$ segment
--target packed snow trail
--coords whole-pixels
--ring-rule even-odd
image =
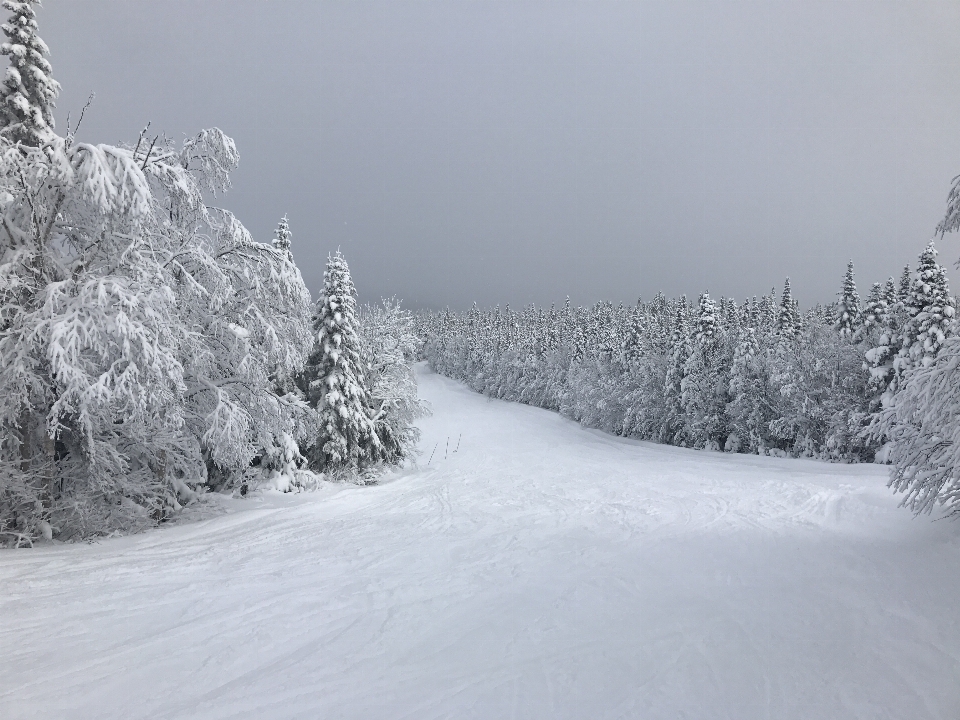
[[[690,451],[620,439],[584,429],[548,411],[487,399],[424,369],[420,389],[435,411],[424,427],[422,467],[370,488],[327,486],[321,493],[264,496],[234,503],[236,513],[98,544],[56,545],[0,553],[0,650],[0,718],[23,718],[524,718],[952,718],[960,717],[960,524],[912,518],[887,491],[885,469]]]

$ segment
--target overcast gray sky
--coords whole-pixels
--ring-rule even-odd
[[[82,125],[80,139],[96,142],[134,141],[145,123],[176,138],[216,124],[237,140],[242,162],[225,202],[260,240],[268,241],[279,217],[287,212],[294,235],[294,253],[309,286],[316,295],[328,251],[342,247],[363,301],[396,294],[410,307],[561,302],[568,293],[579,304],[701,292],[742,298],[779,286],[788,274],[802,304],[833,299],[849,257],[854,260],[861,293],[915,259],[942,215],[951,178],[960,172],[960,3],[923,1],[591,2],[534,1],[360,2],[268,0],[46,0],[38,18],[62,92],[57,115],[61,130],[68,110],[76,117],[90,91],[98,94]],[[959,238],[948,236],[940,248],[958,290]]]

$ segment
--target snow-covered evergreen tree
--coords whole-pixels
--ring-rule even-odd
[[[910,293],[913,282],[913,276],[908,263],[903,269],[900,276],[898,288],[898,300],[902,301],[906,301]]]
[[[717,306],[708,293],[704,291],[699,298],[697,324],[695,334],[696,344],[708,347],[715,345],[719,338],[719,322]]]
[[[870,320],[865,326],[864,342],[867,346],[864,356],[866,366],[870,374],[869,384],[872,390],[872,410],[876,412],[884,406],[889,406],[899,387],[899,374],[895,366],[895,362],[902,348],[903,336],[903,328],[908,318],[906,307],[898,292],[892,276],[885,284],[879,299],[871,302]]]
[[[664,394],[665,408],[665,420],[661,432],[661,441],[682,445],[686,443],[684,416],[682,397],[683,390],[682,385],[687,361],[692,353],[687,315],[687,299],[682,295],[676,304],[674,324],[670,342],[670,360],[666,374]]]
[[[699,300],[697,323],[693,348],[684,366],[681,384],[681,401],[685,417],[686,435],[693,447],[720,450],[726,441],[726,417],[725,412],[729,379],[720,341],[720,330],[716,305],[708,293],[703,293]]]
[[[863,307],[862,316],[861,335],[871,333],[882,327],[888,313],[888,308],[884,288],[879,282],[875,282],[872,286],[866,302]]]
[[[645,318],[642,303],[638,300],[637,305],[632,309],[628,326],[625,331],[621,347],[622,362],[627,365],[636,365],[644,355],[643,340],[645,332]]]
[[[756,307],[756,321],[755,328],[760,336],[764,337],[777,335],[779,327],[779,309],[776,288],[771,288],[770,294],[762,295]]]
[[[891,275],[887,280],[883,287],[882,297],[885,304],[888,309],[893,308],[894,304],[897,302],[898,298],[896,287],[893,277]]]
[[[10,12],[10,19],[1,27],[8,40],[0,46],[0,53],[9,57],[10,63],[0,90],[0,131],[14,143],[19,142],[26,146],[38,147],[52,140],[54,124],[53,109],[61,86],[52,78],[52,68],[47,58],[49,49],[37,33],[38,27],[33,6],[39,4],[38,0],[4,0],[3,7]]]
[[[916,278],[905,301],[910,316],[902,334],[904,345],[898,357],[906,365],[900,390],[881,414],[874,426],[890,441],[888,458],[893,464],[890,484],[894,490],[905,494],[903,504],[917,513],[929,513],[938,505],[945,505],[953,516],[960,512],[960,337],[954,334],[954,298],[949,295],[945,271],[936,262],[936,251],[932,240],[921,255]],[[947,212],[937,229],[940,234],[960,229],[960,175],[955,180],[949,196]]]
[[[903,348],[901,352],[902,362],[910,367],[928,366],[932,363],[947,337],[953,335],[955,324],[955,300],[950,293],[945,269],[936,262],[937,251],[932,239],[920,255],[916,277],[905,303],[910,317],[903,330]]]
[[[852,260],[850,260],[844,277],[840,294],[840,299],[837,309],[837,316],[836,327],[841,337],[848,339],[852,337],[862,323],[860,300],[855,283],[853,269],[854,265]]]
[[[327,472],[363,470],[382,459],[383,451],[371,414],[372,406],[362,361],[362,349],[357,330],[356,291],[346,262],[339,250],[328,258],[314,325],[317,339],[317,348],[310,360],[308,369],[310,402],[317,408],[320,428],[309,454],[315,468]]]
[[[274,247],[283,252],[286,252],[292,261],[292,233],[290,230],[287,217],[284,215],[279,222],[276,230],[273,242]]]
[[[731,425],[731,431],[725,449],[729,451],[759,453],[767,446],[766,439],[769,433],[769,422],[774,418],[768,393],[768,379],[763,356],[754,328],[746,327],[741,330],[730,372],[729,395],[730,399],[727,410]]]
[[[777,318],[777,334],[783,341],[794,341],[799,338],[800,328],[800,320],[793,297],[789,277],[785,280],[778,313]]]

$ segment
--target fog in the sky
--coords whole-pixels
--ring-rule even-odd
[[[222,201],[262,240],[268,241],[281,214],[289,214],[296,260],[315,295],[328,252],[342,247],[363,301],[396,294],[410,307],[562,302],[568,293],[577,304],[699,292],[743,298],[780,286],[788,274],[803,305],[834,298],[848,258],[854,259],[861,294],[917,257],[942,216],[951,178],[960,172],[960,2],[940,2],[784,2],[510,1],[382,2],[46,0],[38,21],[63,91],[58,106],[58,128],[96,92],[78,136],[88,142],[134,141],[145,123],[176,138],[216,124],[236,139],[242,157],[233,190]],[[940,248],[958,289],[960,240],[947,235]]]

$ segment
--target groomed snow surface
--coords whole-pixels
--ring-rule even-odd
[[[95,544],[51,545],[0,554],[0,713],[1,718],[257,718],[735,718],[960,718],[960,523],[913,518],[887,490],[884,468],[697,452],[630,441],[587,430],[548,411],[488,399],[421,368],[421,394],[433,404],[434,416],[425,420],[422,465],[372,487],[327,486],[318,493],[266,495],[228,503],[228,515]]]

